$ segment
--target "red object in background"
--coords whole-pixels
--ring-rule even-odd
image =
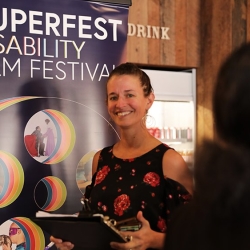
[[[159,128],[155,128],[155,131],[154,136],[157,138],[161,138],[161,130]]]
[[[161,138],[161,130],[158,128],[148,128],[149,133],[155,137],[157,138]]]
[[[35,147],[36,139],[35,135],[26,135],[24,139],[27,150],[31,156],[38,156],[38,153]]]
[[[153,128],[148,128],[148,132],[152,135],[154,136],[154,132]]]

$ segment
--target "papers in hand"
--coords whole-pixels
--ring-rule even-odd
[[[56,214],[48,212],[38,211],[35,218],[32,218],[33,222],[37,224],[42,230],[50,235],[52,235],[56,238],[71,242],[75,245],[74,249],[79,250],[101,250],[99,249],[111,250],[110,246],[110,242],[112,241],[124,243],[127,241],[114,226],[113,220],[109,220],[101,214],[96,214],[91,217],[80,217],[76,214]],[[43,217],[47,215],[47,218]]]
[[[54,214],[42,211],[38,211],[36,214],[37,219],[38,218],[43,217],[78,217],[78,213],[74,214]]]

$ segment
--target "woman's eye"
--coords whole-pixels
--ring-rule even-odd
[[[111,96],[109,100],[112,101],[117,100],[117,97],[115,96]]]
[[[127,94],[128,99],[129,98],[133,97],[133,94]]]

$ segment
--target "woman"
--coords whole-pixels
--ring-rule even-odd
[[[129,233],[132,237],[131,241],[127,243],[110,242],[113,249],[162,249],[164,244],[164,239],[168,221],[172,211],[181,204],[185,203],[191,198],[193,183],[191,174],[183,158],[175,151],[151,135],[148,131],[145,124],[147,113],[153,103],[155,97],[153,91],[149,78],[146,73],[130,62],[120,65],[111,72],[107,82],[107,108],[110,116],[119,129],[120,139],[117,143],[96,153],[93,159],[92,172],[93,176],[91,185],[86,188],[85,197],[89,199],[90,205],[93,210],[108,216],[117,221],[136,216],[143,226],[139,231]],[[51,240],[56,243],[56,246],[61,249],[73,249],[73,244],[51,237]]]

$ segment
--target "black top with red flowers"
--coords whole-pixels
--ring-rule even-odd
[[[166,232],[167,224],[172,211],[178,206],[187,202],[191,197],[186,189],[179,183],[171,179],[164,177],[162,167],[162,161],[164,153],[171,148],[164,144],[160,144],[142,156],[131,159],[121,159],[114,156],[112,152],[113,146],[107,147],[102,150],[99,158],[97,171],[92,178],[92,184],[86,188],[85,198],[89,198],[91,208],[96,212],[104,214],[117,221],[136,216],[137,212],[141,210],[144,216],[149,222],[152,229],[159,232]]]

